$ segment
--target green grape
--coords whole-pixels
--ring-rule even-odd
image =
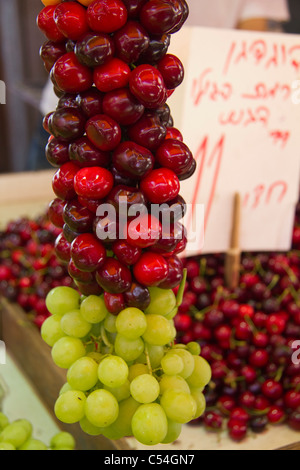
[[[24,428],[27,432],[29,436],[31,436],[33,429],[32,424],[26,419],[19,419],[13,422],[17,423],[19,425],[23,426]]]
[[[68,382],[73,389],[83,391],[87,391],[94,387],[98,380],[98,365],[91,357],[84,357],[80,358],[72,364],[67,373],[67,378]]]
[[[165,391],[170,389],[173,390],[177,390],[182,391],[186,393],[190,393],[190,389],[185,379],[179,375],[174,375],[172,376],[164,374],[160,379],[160,393],[162,396],[165,392]]]
[[[144,343],[142,339],[138,338],[134,340],[130,340],[119,334],[117,334],[115,341],[114,347],[115,349],[115,353],[127,362],[133,361],[137,359],[141,355],[144,350]]]
[[[162,358],[164,357],[165,353],[164,347],[162,346],[157,346],[149,344],[145,342],[145,351],[147,351],[151,366],[154,369],[160,367]],[[147,364],[147,358],[145,352],[143,352],[136,361],[143,364]]]
[[[93,436],[98,436],[102,434],[103,432],[103,428],[102,428],[95,426],[84,416],[80,421],[79,423],[82,430],[87,434]]]
[[[179,437],[181,433],[182,429],[182,424],[180,423],[175,422],[168,419],[168,429],[166,437],[160,442],[163,444],[170,444],[177,440]]]
[[[133,397],[130,397],[120,402],[119,407],[119,415],[115,423],[111,426],[117,427],[122,435],[122,436],[127,437],[132,436],[132,428],[131,423],[134,415],[140,405]]]
[[[0,443],[0,452],[1,450],[12,451],[16,450],[16,447],[10,443],[4,442],[2,443]]]
[[[75,449],[76,445],[75,439],[74,438],[70,433],[66,432],[60,432],[55,435],[52,438],[50,442],[50,447],[55,450],[56,448],[61,447],[65,447],[73,449]]]
[[[59,315],[53,315],[49,317],[43,322],[41,329],[41,336],[44,341],[48,346],[53,347],[55,343],[56,342],[61,338],[65,336],[65,334],[62,330],[61,325],[61,318],[63,318]]]
[[[196,413],[194,419],[197,419],[202,416],[205,411],[206,407],[206,400],[204,395],[201,391],[200,389],[192,388],[191,389],[191,395],[194,399],[196,403],[197,407]]]
[[[129,367],[129,371],[128,378],[129,382],[132,382],[132,380],[140,375],[149,373],[149,371],[147,365],[139,363],[135,363],[137,364],[134,364]]]
[[[71,311],[78,309],[80,304],[80,294],[74,289],[70,287],[64,286],[59,287],[55,288],[50,291],[46,298],[46,305],[49,312],[53,315],[57,314],[61,316]]]
[[[176,306],[176,308],[172,310],[169,314],[165,315],[164,315],[166,319],[171,320],[175,319],[174,318],[177,314],[179,309]]]
[[[85,413],[84,410],[86,399],[85,395],[82,391],[72,390],[64,393],[59,396],[55,403],[54,410],[55,414],[58,419],[64,423],[69,424],[73,424],[79,422],[83,418]]]
[[[100,390],[95,390],[87,397],[85,405],[85,414],[87,418],[94,426],[101,427],[106,427],[110,425],[117,419],[119,411],[119,407],[117,399],[107,390],[102,389]]]
[[[169,352],[162,358],[161,363],[162,368],[164,373],[168,375],[175,375],[179,374],[183,371],[184,367],[184,364],[182,358],[178,355],[171,352]]]
[[[69,369],[72,364],[81,357],[85,356],[86,351],[84,346],[81,340],[77,338],[69,337],[63,337],[56,342],[53,347],[51,351],[52,358],[55,364],[59,367],[65,369]]]
[[[196,402],[190,393],[182,392],[184,391],[168,389],[163,394],[160,400],[160,403],[164,410],[168,418],[173,421],[184,424],[192,420],[195,416],[197,410],[197,406]]]
[[[60,395],[68,391],[73,390],[73,389],[67,381],[61,388],[59,392],[59,396]]]
[[[21,423],[17,421],[15,421],[4,428],[0,435],[0,442],[3,442],[12,444],[15,448],[18,448],[28,440],[31,436],[31,431],[29,431],[29,428],[25,426]]]
[[[116,316],[113,315],[109,313],[106,317],[103,324],[106,331],[107,331],[110,333],[117,333],[116,324]]]
[[[113,394],[119,403],[120,402],[130,397],[131,393],[130,392],[130,384],[129,380],[125,380],[127,381],[122,385],[118,387],[113,388],[106,386],[104,386],[104,389],[107,390]]]
[[[200,356],[194,356],[194,360],[195,364],[194,370],[192,373],[187,379],[188,384],[193,387],[202,388],[206,386],[210,382],[212,374],[210,365],[208,363],[205,359]]]
[[[159,404],[155,403],[148,404],[142,404],[136,411],[133,416],[131,425],[133,434],[136,439],[140,442],[145,445],[153,446],[159,444],[166,437],[168,429],[168,423],[166,415],[163,409]]]
[[[91,331],[92,325],[85,320],[82,316],[79,310],[75,310],[67,313],[61,318],[61,327],[63,332],[67,335],[73,337],[79,338],[83,338]]]
[[[104,358],[100,363],[98,367],[98,377],[101,382],[105,385],[112,388],[121,386],[127,381],[128,377],[128,366],[124,359],[120,357],[111,355]]]
[[[132,339],[133,340],[138,338],[143,335],[147,327],[146,317],[142,311],[136,308],[127,308],[119,313],[116,319],[116,328],[118,333],[119,333],[128,339]]]
[[[190,342],[187,344],[187,348],[190,353],[195,356],[199,356],[201,352],[201,349],[200,345],[196,342]]]
[[[9,419],[7,417],[4,413],[0,412],[0,433],[9,423]]]
[[[92,358],[95,362],[99,364],[102,359],[103,355],[100,353],[93,351],[89,353],[88,352],[87,357]]]
[[[88,322],[92,324],[96,324],[100,323],[105,319],[109,312],[106,308],[103,296],[91,295],[81,302],[80,310],[82,317]]]
[[[48,448],[41,440],[30,438],[24,444],[18,448],[18,450],[29,451],[37,451],[48,450]]]
[[[147,328],[143,336],[144,341],[152,345],[162,346],[166,345],[172,341],[173,341],[176,335],[176,331],[169,321],[164,317],[160,315],[151,314],[146,315],[147,324]]]
[[[176,307],[176,297],[173,291],[169,289],[161,289],[158,287],[150,287],[149,289],[151,300],[150,304],[145,311],[145,314],[156,314],[164,316],[169,315]]]
[[[194,369],[195,365],[195,359],[194,361],[195,356],[193,356],[190,352],[185,349],[178,348],[174,348],[171,350],[172,354],[176,354],[182,359],[184,367],[182,373],[181,371],[179,375],[180,375],[185,379],[187,379],[192,373]]]
[[[149,374],[143,374],[133,379],[130,385],[130,391],[133,398],[138,402],[144,404],[151,403],[155,401],[158,397],[160,392],[160,387],[158,382],[155,377]]]

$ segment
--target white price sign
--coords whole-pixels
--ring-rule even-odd
[[[185,67],[185,79],[183,85],[176,90],[168,102],[177,128],[181,130],[185,142],[191,149],[197,161],[197,171],[192,178],[181,183],[181,194],[189,205],[189,213],[186,218],[188,231],[192,229],[192,213],[197,204],[204,204],[204,245],[187,247],[186,254],[190,256],[201,253],[227,252],[229,248],[234,194],[239,193],[241,197],[241,221],[240,248],[244,251],[285,251],[290,249],[296,202],[299,197],[300,149],[300,36],[277,33],[266,33],[193,27],[187,27],[172,38],[170,52],[180,57]]]

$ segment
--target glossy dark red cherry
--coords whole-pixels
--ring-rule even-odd
[[[137,188],[132,187],[124,185],[115,185],[112,190],[109,194],[106,199],[106,203],[112,205],[121,218],[125,218],[130,217],[130,208],[133,206],[140,207],[146,205],[146,201],[144,196],[142,192]]]
[[[151,172],[141,181],[140,187],[146,197],[151,203],[156,204],[161,204],[170,201],[178,196],[180,188],[180,184],[178,179],[176,175],[172,170],[165,168],[156,169]]]
[[[93,78],[95,85],[100,91],[105,93],[115,89],[124,87],[128,85],[131,70],[128,64],[121,60],[115,57],[105,64],[97,67],[94,70]]]
[[[97,211],[97,216],[94,220],[93,232],[97,237],[102,242],[111,250],[111,244],[118,239],[120,231],[119,224],[119,219],[113,211],[107,211],[108,206],[100,205]]]
[[[149,0],[143,7],[140,14],[140,20],[142,24],[151,34],[155,35],[159,35],[170,32],[178,25],[182,18],[183,12],[183,6],[176,1],[166,0]]]
[[[131,271],[125,265],[121,263],[117,260],[113,258],[107,258],[102,267],[96,271],[96,278],[98,283],[106,292],[114,294],[118,294],[123,293],[129,289],[132,281]]]
[[[128,15],[127,10],[124,4],[121,0],[94,0],[89,6],[87,10],[87,20],[90,27],[93,31],[104,33],[112,33],[118,30],[124,26],[127,20]]]
[[[68,265],[68,272],[74,281],[76,281],[82,284],[89,284],[94,283],[95,280],[93,274],[90,272],[83,271],[77,267],[72,259],[71,259]]]
[[[78,110],[79,110],[79,105],[77,99],[77,95],[72,93],[63,93],[60,97],[57,103],[57,107],[56,110],[64,108],[74,108]]]
[[[78,199],[73,199],[66,204],[64,208],[64,213],[63,215],[65,223],[70,227],[73,232],[83,233],[92,231],[94,218],[94,214],[84,207],[79,203]]]
[[[71,245],[66,239],[63,233],[61,233],[57,238],[54,245],[55,254],[60,261],[64,263],[69,263],[69,262],[71,258]]]
[[[49,40],[55,42],[61,42],[65,40],[65,37],[58,28],[55,22],[54,17],[54,12],[57,6],[53,5],[49,5],[41,10],[37,17],[37,25],[42,32],[47,38]]]
[[[115,150],[112,157],[112,162],[117,171],[126,177],[134,178],[139,179],[144,178],[153,169],[154,165],[154,158],[151,152],[147,149],[138,145],[133,142],[129,141],[125,141],[120,144]]]
[[[118,240],[113,243],[112,248],[113,252],[120,262],[128,266],[134,265],[138,260],[141,256],[142,252],[141,248],[134,246],[130,245],[126,240]]]
[[[78,104],[80,108],[87,118],[89,118],[95,115],[102,113],[102,108],[103,94],[99,90],[94,87],[84,92],[77,95],[76,99]]]
[[[72,230],[70,226],[66,223],[65,223],[63,227],[63,232],[64,236],[69,243],[71,244],[74,240],[77,237],[83,233]]]
[[[99,149],[103,151],[110,151],[115,149],[119,145],[122,136],[121,129],[118,123],[110,117],[106,115],[96,115],[89,119],[86,125],[86,133],[91,142]]]
[[[98,166],[108,168],[111,159],[109,152],[105,152],[98,149],[92,144],[87,137],[82,137],[69,144],[68,148],[69,154],[70,159],[72,160],[81,167],[91,167]]]
[[[65,142],[63,142],[53,137],[50,137],[46,146],[45,151],[46,157],[49,163],[54,167],[59,167],[70,160],[69,155],[68,148],[69,150],[69,144]]]
[[[72,242],[71,247],[71,256],[74,263],[77,268],[83,271],[90,272],[94,271],[104,264],[106,257],[106,250],[102,242],[97,239],[93,234],[85,233],[80,235]]]
[[[179,58],[172,54],[167,54],[158,62],[157,67],[161,73],[163,77],[165,85],[168,90],[172,90],[176,88],[183,82],[184,76],[184,67],[182,63]]]
[[[144,252],[141,256],[137,263],[133,267],[134,276],[138,283],[146,287],[152,287],[159,286],[159,284],[166,280],[168,275],[168,264],[166,260],[160,255],[155,253],[149,252]]]
[[[167,131],[166,132],[166,127],[161,124],[160,118],[156,115],[150,115],[145,113],[135,124],[131,125],[128,129],[128,134],[129,138],[137,144],[147,148],[152,151],[155,151],[165,139]]]
[[[108,34],[91,32],[89,32],[86,34],[77,41],[74,51],[79,61],[83,64],[89,67],[94,67],[102,65],[109,61],[113,57],[115,49],[113,40]]]
[[[160,106],[166,102],[167,97],[166,88],[161,73],[153,66],[144,64],[136,67],[131,73],[129,79],[129,86],[131,91],[141,102],[145,107],[150,108],[156,108]]]
[[[138,217],[128,222],[125,228],[125,233],[124,233],[126,240],[129,245],[143,249],[155,245],[161,237],[162,229],[160,222],[157,218],[149,214],[145,214]]]
[[[78,196],[78,200],[82,206],[87,208],[87,209],[95,214],[97,213],[98,209],[100,204],[102,204],[102,200],[97,199],[93,199],[80,196]]]
[[[79,171],[80,167],[75,164],[76,163],[71,162],[67,162],[58,169],[54,175],[52,181],[52,186],[53,190],[57,197],[63,200],[70,200],[77,196],[74,187],[74,179],[77,172]]]
[[[170,139],[166,139],[157,150],[155,155],[157,160],[161,166],[173,170],[176,175],[180,176],[186,173],[186,172],[190,167],[193,160],[193,156],[190,150],[187,145],[182,142],[178,140]]]
[[[88,90],[92,86],[93,82],[93,74],[91,69],[85,66],[79,62],[74,52],[70,52],[60,57],[56,62],[51,72],[56,83],[60,90],[70,93],[79,93]]]
[[[57,26],[59,30],[65,37],[74,41],[78,40],[81,36],[89,30],[87,19],[86,9],[81,5],[77,2],[73,1],[61,3],[55,8],[54,15],[54,19]]]
[[[148,48],[141,54],[139,58],[138,63],[142,64],[146,64],[155,65],[165,56],[169,48],[170,44],[170,35],[165,34],[159,37],[151,37]]]
[[[115,53],[118,58],[129,64],[134,63],[138,60],[141,54],[146,51],[150,43],[150,39],[148,34],[141,24],[135,21],[128,21],[123,27],[114,34]]]
[[[131,307],[138,308],[143,311],[149,306],[151,300],[150,293],[147,287],[143,286],[139,284],[135,281],[133,281],[130,287],[130,289],[125,292],[124,295],[125,302],[127,307]]]
[[[160,211],[160,215],[159,217],[161,222],[165,221],[163,220],[168,221],[172,224],[180,220],[186,215],[187,207],[187,206],[185,201],[180,194],[176,198],[166,203],[160,205],[159,207]]]
[[[144,107],[130,91],[128,88],[120,88],[106,93],[103,99],[103,112],[107,115],[111,117],[121,125],[124,126],[128,126],[135,123],[143,115],[144,111]]]
[[[126,307],[125,302],[124,295],[122,294],[113,294],[106,292],[104,292],[104,302],[107,309],[112,315],[117,315]]]
[[[67,142],[80,137],[84,134],[85,130],[86,118],[80,110],[76,108],[59,108],[52,114],[49,120],[49,126],[53,135],[57,138]]]
[[[182,134],[177,128],[173,127],[168,127],[167,130],[165,139],[171,139],[178,140],[182,142],[184,141]]]
[[[89,283],[84,283],[76,281],[75,282],[75,283],[79,291],[82,295],[87,296],[93,295],[98,296],[102,294],[103,293],[103,289],[100,287],[96,281]]]
[[[134,19],[138,18],[140,11],[142,7],[148,0],[122,0],[127,9],[128,13],[128,18],[133,19]]]
[[[135,179],[123,176],[122,174],[115,169],[113,165],[110,166],[110,171],[112,172],[114,179],[114,184],[115,186],[119,185],[123,185],[132,187],[136,188],[138,181]]]
[[[166,260],[168,264],[168,274],[166,280],[161,283],[160,283],[159,287],[163,289],[173,289],[178,286],[179,286],[183,278],[183,270],[184,268],[182,260],[177,256],[173,255],[167,258],[166,259]]]
[[[66,203],[62,200],[58,198],[54,198],[49,205],[47,214],[48,214],[49,219],[54,226],[59,228],[63,228],[64,223],[63,216],[63,210]]]
[[[100,167],[87,167],[79,170],[74,179],[74,188],[77,194],[81,196],[93,199],[103,199],[109,194],[113,187],[113,178],[111,173],[107,169]]]
[[[40,54],[41,59],[43,60],[46,71],[49,73],[57,60],[63,55],[67,52],[66,47],[64,42],[59,43],[51,41],[46,41],[41,47],[39,52]]]

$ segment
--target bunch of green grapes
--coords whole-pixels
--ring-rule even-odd
[[[92,295],[84,297],[71,287],[57,287],[48,294],[46,301],[51,316],[44,322],[41,331],[42,338],[52,348],[51,352],[54,363],[59,367],[67,370],[67,382],[62,388],[55,404],[55,414],[60,421],[70,424],[79,422],[82,430],[92,436],[103,435],[112,440],[128,437],[133,437],[144,445],[155,445],[159,443],[173,443],[181,433],[182,425],[201,416],[205,410],[204,388],[211,381],[211,367],[200,355],[200,346],[194,342],[185,345],[176,343],[176,332],[173,319],[178,309],[178,299],[172,290],[166,290],[155,287],[150,289],[151,303],[144,312],[136,308],[126,308],[114,317],[106,308],[103,296]]]
[[[54,435],[51,440],[48,447],[42,440],[33,438],[33,427],[29,420],[21,419],[10,422],[6,414],[0,412],[0,450],[74,450],[76,445],[74,438],[69,432],[60,432]]]

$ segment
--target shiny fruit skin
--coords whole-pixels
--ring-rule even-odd
[[[93,75],[91,70],[87,67],[81,64],[78,60],[74,52],[70,52],[60,57],[56,62],[51,72],[56,83],[60,90],[70,93],[79,93],[88,90],[92,86],[93,82]]]

